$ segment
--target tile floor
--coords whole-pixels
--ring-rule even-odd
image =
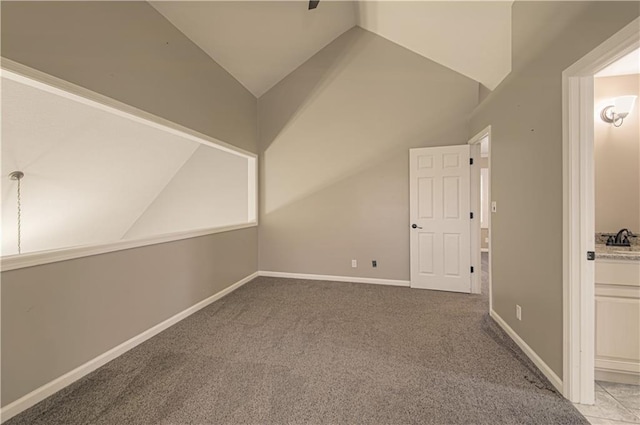
[[[640,424],[640,386],[620,384],[601,381],[596,381],[595,388],[596,403],[592,406],[582,405],[577,404],[576,407],[589,421],[593,425]]]

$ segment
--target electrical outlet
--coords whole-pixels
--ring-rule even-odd
[[[372,260],[372,267],[375,268],[377,267],[377,260]]]
[[[516,305],[516,318],[521,321],[522,319],[522,310],[520,305]]]
[[[357,268],[357,261],[356,259],[352,259],[352,260],[351,264],[352,268]]]
[[[492,201],[491,205],[491,209],[492,213],[496,213],[497,211],[497,203],[496,201]]]

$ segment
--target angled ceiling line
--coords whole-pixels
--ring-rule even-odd
[[[315,6],[305,1],[182,2],[150,1],[151,5],[253,94],[257,99],[318,52],[354,26],[358,26],[472,79],[493,90],[511,72],[512,58],[511,9],[512,1],[455,2],[416,1],[412,2],[377,1],[323,1],[310,11],[308,6]]]
[[[134,218],[129,226],[122,233],[118,239],[119,240],[125,239],[127,234],[131,231],[140,220],[159,197],[167,188],[169,185],[186,165],[194,156],[199,149],[204,148],[216,149],[212,147],[207,147],[203,145],[196,145],[191,153],[182,163],[176,170],[173,174],[161,187],[151,199],[140,213]]]

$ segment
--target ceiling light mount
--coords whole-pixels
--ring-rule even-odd
[[[620,127],[633,108],[637,96],[633,95],[623,96],[614,99],[614,104],[605,107],[601,112],[600,116],[603,121],[614,125],[614,127]]]
[[[24,173],[20,171],[14,171],[9,174],[9,178],[12,180],[20,180],[24,177]]]

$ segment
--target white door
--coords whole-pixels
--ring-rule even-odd
[[[469,293],[471,289],[471,256],[470,233],[471,229],[470,208],[470,152],[469,145],[410,149],[410,213],[411,287]]]

